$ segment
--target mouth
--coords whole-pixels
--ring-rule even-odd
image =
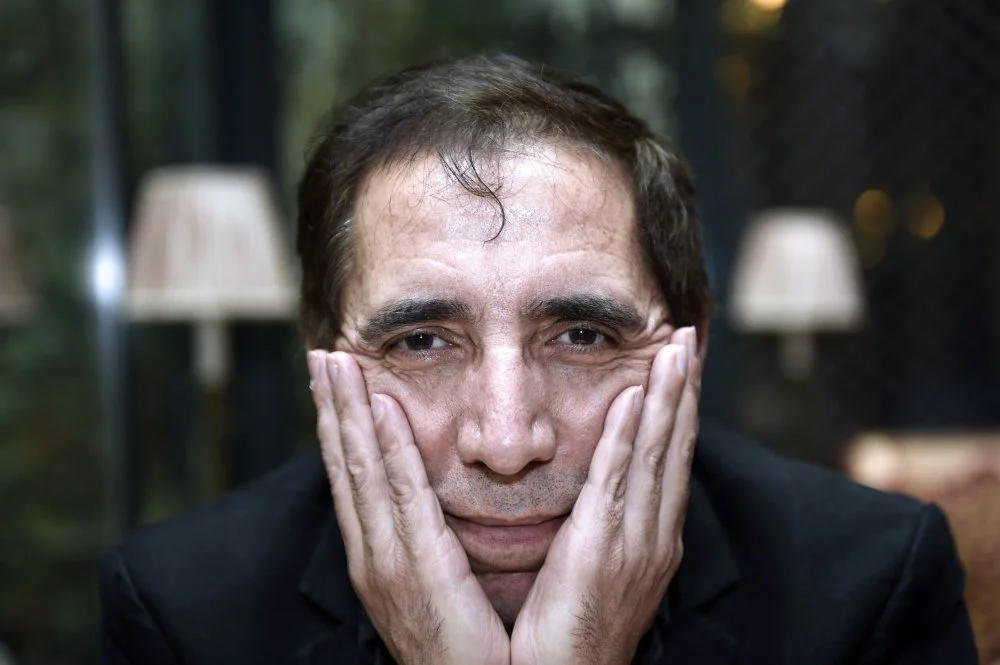
[[[471,516],[465,517],[454,515],[447,516],[458,522],[464,522],[486,527],[518,527],[535,526],[556,520],[563,520],[567,517],[564,513],[559,515],[545,516],[532,516],[514,519],[490,516]]]
[[[529,572],[536,571],[541,567],[552,541],[568,515],[548,516],[533,516],[513,519],[489,516],[461,517],[445,514],[445,520],[455,533],[469,557],[473,572],[477,574]]]

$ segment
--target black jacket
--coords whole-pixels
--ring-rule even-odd
[[[694,464],[684,559],[635,662],[668,665],[751,665],[917,664],[964,665],[978,663],[962,595],[963,575],[944,517],[936,507],[858,487],[835,474],[778,457],[725,431],[703,428]],[[100,569],[105,663],[117,665],[217,665],[346,664],[388,661],[348,582],[344,552],[318,452],[296,459],[254,484],[192,514],[141,531],[106,553]]]

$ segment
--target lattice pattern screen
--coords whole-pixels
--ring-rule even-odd
[[[851,228],[863,265],[869,319],[861,332],[827,342],[817,379],[823,383],[823,412],[842,429],[962,427],[1000,425],[1000,39],[1000,4],[994,0],[795,0],[789,2],[728,0],[720,12],[726,45],[716,71],[724,99],[729,207],[744,218],[762,208],[786,204],[832,208]]]

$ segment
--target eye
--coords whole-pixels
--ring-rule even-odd
[[[595,330],[583,327],[577,327],[566,331],[556,339],[557,342],[574,346],[592,347],[604,344],[607,340],[605,335]]]
[[[398,341],[397,345],[410,352],[417,352],[428,351],[439,348],[444,347],[447,343],[438,336],[424,332],[417,332],[405,336]]]

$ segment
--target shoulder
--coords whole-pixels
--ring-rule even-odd
[[[698,445],[693,473],[705,488],[720,519],[736,528],[740,524],[752,527],[758,538],[771,537],[777,541],[790,540],[802,546],[825,549],[844,544],[847,540],[877,535],[879,543],[896,542],[909,543],[919,523],[927,517],[927,505],[909,497],[881,492],[855,483],[838,472],[781,456],[731,431],[712,425],[704,427]]]
[[[784,458],[732,432],[709,425],[700,438],[694,474],[706,492],[718,518],[726,532],[743,577],[745,592],[752,602],[780,613],[786,626],[801,626],[797,634],[815,646],[829,639],[832,650],[838,642],[863,641],[869,649],[898,647],[892,643],[904,635],[932,634],[955,617],[965,616],[962,601],[964,578],[946,518],[937,507],[904,496],[884,493],[856,484],[835,471]]]
[[[161,665],[181,663],[276,662],[322,633],[315,611],[300,594],[300,581],[332,519],[332,502],[320,456],[315,452],[295,459],[248,486],[182,516],[140,530],[106,552],[101,562],[100,583],[104,651],[107,659],[118,653],[119,662],[140,662]]]
[[[186,514],[139,530],[105,555],[105,565],[124,565],[132,581],[146,595],[168,603],[200,603],[207,600],[220,601],[227,596],[227,588],[237,588],[247,580],[253,580],[255,589],[268,582],[268,578],[280,578],[285,570],[302,572],[331,513],[331,499],[319,453],[309,453],[296,458],[247,486]]]

